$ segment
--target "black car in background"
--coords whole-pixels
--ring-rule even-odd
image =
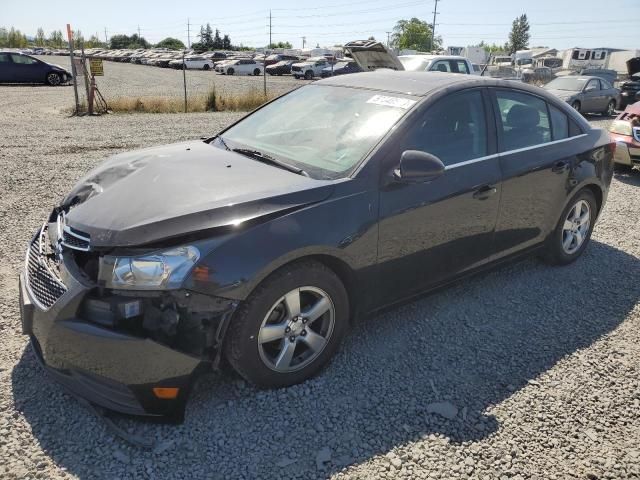
[[[16,52],[4,52],[0,51],[0,83],[42,83],[54,86],[66,83],[72,80],[72,74],[62,67],[44,62],[31,56]]]
[[[566,265],[581,257],[606,198],[613,173],[613,146],[607,132],[593,127],[567,104],[542,89],[517,82],[467,75],[380,71],[328,78],[295,90],[259,108],[213,138],[118,154],[87,174],[52,211],[30,241],[19,286],[23,331],[30,336],[34,352],[55,378],[76,394],[98,405],[132,414],[181,417],[194,380],[202,373],[226,364],[260,388],[284,387],[304,381],[317,373],[330,361],[353,322],[370,318],[369,314],[517,256],[535,252],[551,264]]]
[[[323,69],[321,74],[322,78],[334,76],[355,73],[359,73],[363,71],[361,67],[353,60],[349,60],[347,61],[340,61],[334,65]]]
[[[299,60],[283,60],[276,63],[266,66],[266,72],[270,75],[277,75],[279,76],[291,73],[291,66]]]
[[[294,55],[282,54],[272,54],[267,56],[264,60],[265,66],[269,66],[283,61],[299,61],[299,57]]]
[[[629,76],[629,80],[621,83],[620,88],[621,92],[620,97],[620,109],[624,109],[629,105],[633,104],[636,102],[640,101],[640,56],[626,61]]]

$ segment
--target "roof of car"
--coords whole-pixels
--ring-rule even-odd
[[[482,82],[491,82],[496,80],[488,77],[482,77],[475,75],[458,74],[439,72],[396,71],[384,69],[374,71],[333,77],[317,82],[321,84],[378,90],[420,96],[424,96],[433,91],[452,84],[466,82],[470,84]]]

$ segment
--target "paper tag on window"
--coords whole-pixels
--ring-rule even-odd
[[[395,107],[404,109],[408,109],[412,107],[417,101],[409,99],[399,97],[395,97],[380,95],[375,95],[368,100],[367,103],[386,106]]]

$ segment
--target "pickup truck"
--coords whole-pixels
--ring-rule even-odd
[[[303,78],[310,80],[316,77],[320,77],[324,68],[328,67],[330,65],[326,57],[312,57],[305,61],[292,64],[291,71],[292,75],[297,79]]]
[[[345,49],[364,71],[369,71],[384,68],[396,70],[417,71],[424,71],[428,72],[435,71],[466,74],[477,74],[468,58],[457,56],[421,54],[398,56],[383,44],[376,41],[361,40],[347,43]]]

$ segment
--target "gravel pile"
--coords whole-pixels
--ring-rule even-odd
[[[4,87],[0,92],[0,330],[0,478],[332,478],[609,479],[640,477],[640,219],[640,174],[616,176],[606,207],[585,256],[572,266],[552,269],[531,258],[470,279],[451,288],[371,318],[356,327],[333,362],[320,377],[301,385],[278,391],[258,391],[230,373],[209,376],[200,383],[188,407],[186,422],[181,426],[159,425],[117,416],[114,421],[127,431],[155,440],[154,451],[136,449],[118,439],[95,417],[45,377],[20,331],[16,280],[26,242],[51,208],[82,174],[108,155],[128,149],[210,135],[237,118],[238,114],[128,115],[68,119],[59,113],[73,95],[68,88]],[[128,66],[128,70],[149,70],[140,66]]]

